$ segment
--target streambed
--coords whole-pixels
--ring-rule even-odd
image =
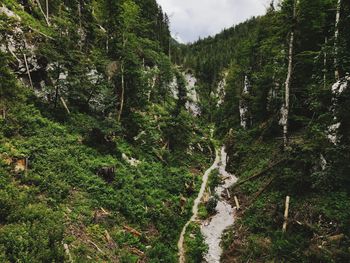
[[[205,261],[208,263],[216,263],[220,262],[220,258],[223,251],[220,245],[221,239],[224,231],[230,226],[234,225],[234,218],[235,208],[231,206],[227,200],[223,196],[224,193],[227,193],[227,189],[237,182],[237,178],[231,174],[226,171],[227,159],[227,154],[224,147],[222,147],[219,158],[220,158],[217,167],[219,171],[219,174],[224,183],[215,188],[215,193],[219,198],[216,208],[217,214],[211,218],[203,222],[201,226],[201,231],[209,248],[208,252],[205,256]]]

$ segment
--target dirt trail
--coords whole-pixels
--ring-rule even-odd
[[[209,176],[212,171],[217,168],[220,161],[220,156],[217,150],[216,153],[216,157],[214,162],[210,168],[206,171],[202,179],[202,184],[198,195],[196,199],[192,208],[192,216],[183,228],[178,242],[179,258],[179,263],[185,263],[185,255],[184,242],[184,238],[187,228],[191,222],[193,222],[197,219],[198,213],[198,207],[205,192],[205,191],[208,181]]]

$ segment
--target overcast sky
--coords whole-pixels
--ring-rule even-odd
[[[221,32],[224,28],[228,28],[234,25],[244,21],[250,17],[264,14],[268,5],[271,0],[156,0],[162,6],[163,10],[168,14],[170,18],[172,35],[182,42],[192,42],[196,40],[200,37],[204,37]]]

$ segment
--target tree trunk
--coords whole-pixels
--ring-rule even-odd
[[[82,19],[81,4],[79,0],[78,4],[78,8],[79,24],[79,36],[80,40],[79,43],[79,47],[80,51],[82,51],[84,39],[84,34],[82,26]]]
[[[46,0],[46,15],[48,21],[49,19],[49,7],[48,0]]]
[[[63,107],[64,107],[68,114],[70,114],[70,111],[63,97],[60,97],[60,99],[62,103]]]
[[[289,213],[290,197],[291,196],[287,196],[286,198],[285,205],[284,220],[283,227],[282,226],[282,231],[284,234],[287,230],[288,219]]]
[[[285,84],[285,103],[283,111],[283,131],[284,147],[287,147],[288,143],[288,132],[290,105],[290,90],[293,71],[293,63],[294,49],[295,25],[293,25],[293,27],[291,31],[289,44],[288,65],[288,69],[287,78]],[[296,13],[298,0],[294,0],[293,16],[293,20],[297,19],[296,18]]]
[[[340,18],[341,4],[341,0],[338,0],[337,7],[336,17],[335,26],[334,46],[334,61],[335,73],[335,77],[336,81],[338,81],[340,77],[339,68],[338,54],[339,52],[338,44],[339,36],[339,24]]]
[[[121,117],[123,112],[124,105],[125,87],[125,63],[123,58],[120,60],[122,61],[121,64],[121,97],[120,106],[118,114],[118,118],[117,119],[119,123],[121,121]],[[125,36],[125,34],[124,33],[122,38],[123,40],[123,51],[125,50],[127,39]]]
[[[56,85],[55,92],[54,106],[55,110],[57,108],[58,100],[59,93],[59,89],[58,85]]]
[[[121,67],[121,95],[120,108],[118,114],[118,122],[122,121],[121,120],[121,118],[124,106],[124,102],[125,88],[125,75],[124,77],[125,71],[124,66],[124,62],[122,62]]]
[[[28,77],[30,84],[32,89],[34,89],[33,83],[32,80],[31,75],[28,64],[26,54],[23,53],[24,60],[25,64]]]
[[[59,85],[58,81],[59,83],[60,69],[61,71],[60,66],[60,64],[58,64],[57,73],[55,85],[56,85],[55,87],[55,91],[54,106],[55,110],[57,108],[59,95]]]
[[[323,68],[324,72],[323,79],[324,85],[324,89],[328,88],[327,87],[327,53],[325,49],[324,54],[324,70]],[[325,37],[325,48],[327,47],[328,41],[327,37]]]
[[[47,12],[45,14],[44,10],[43,10],[39,0],[36,1],[40,10],[43,15],[48,26],[50,26],[49,19],[48,14],[47,16]],[[47,9],[48,11],[48,2],[47,4]]]

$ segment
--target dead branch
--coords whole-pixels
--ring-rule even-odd
[[[54,40],[54,38],[53,38],[50,36],[49,36],[46,34],[30,26],[28,26],[28,28],[37,33],[51,40]]]
[[[87,241],[94,246],[101,254],[105,254],[95,243],[90,240]]]
[[[289,221],[297,224],[298,224],[298,225],[306,228],[312,232],[313,233],[320,234],[319,230],[311,224],[306,222],[301,222],[297,220],[291,220]]]
[[[240,206],[239,201],[237,197],[238,196],[234,196],[234,200],[236,205],[236,209],[239,210],[240,210]]]
[[[110,248],[116,248],[117,246],[116,242],[114,241],[107,230],[105,230],[105,235],[106,241],[107,241]]]

